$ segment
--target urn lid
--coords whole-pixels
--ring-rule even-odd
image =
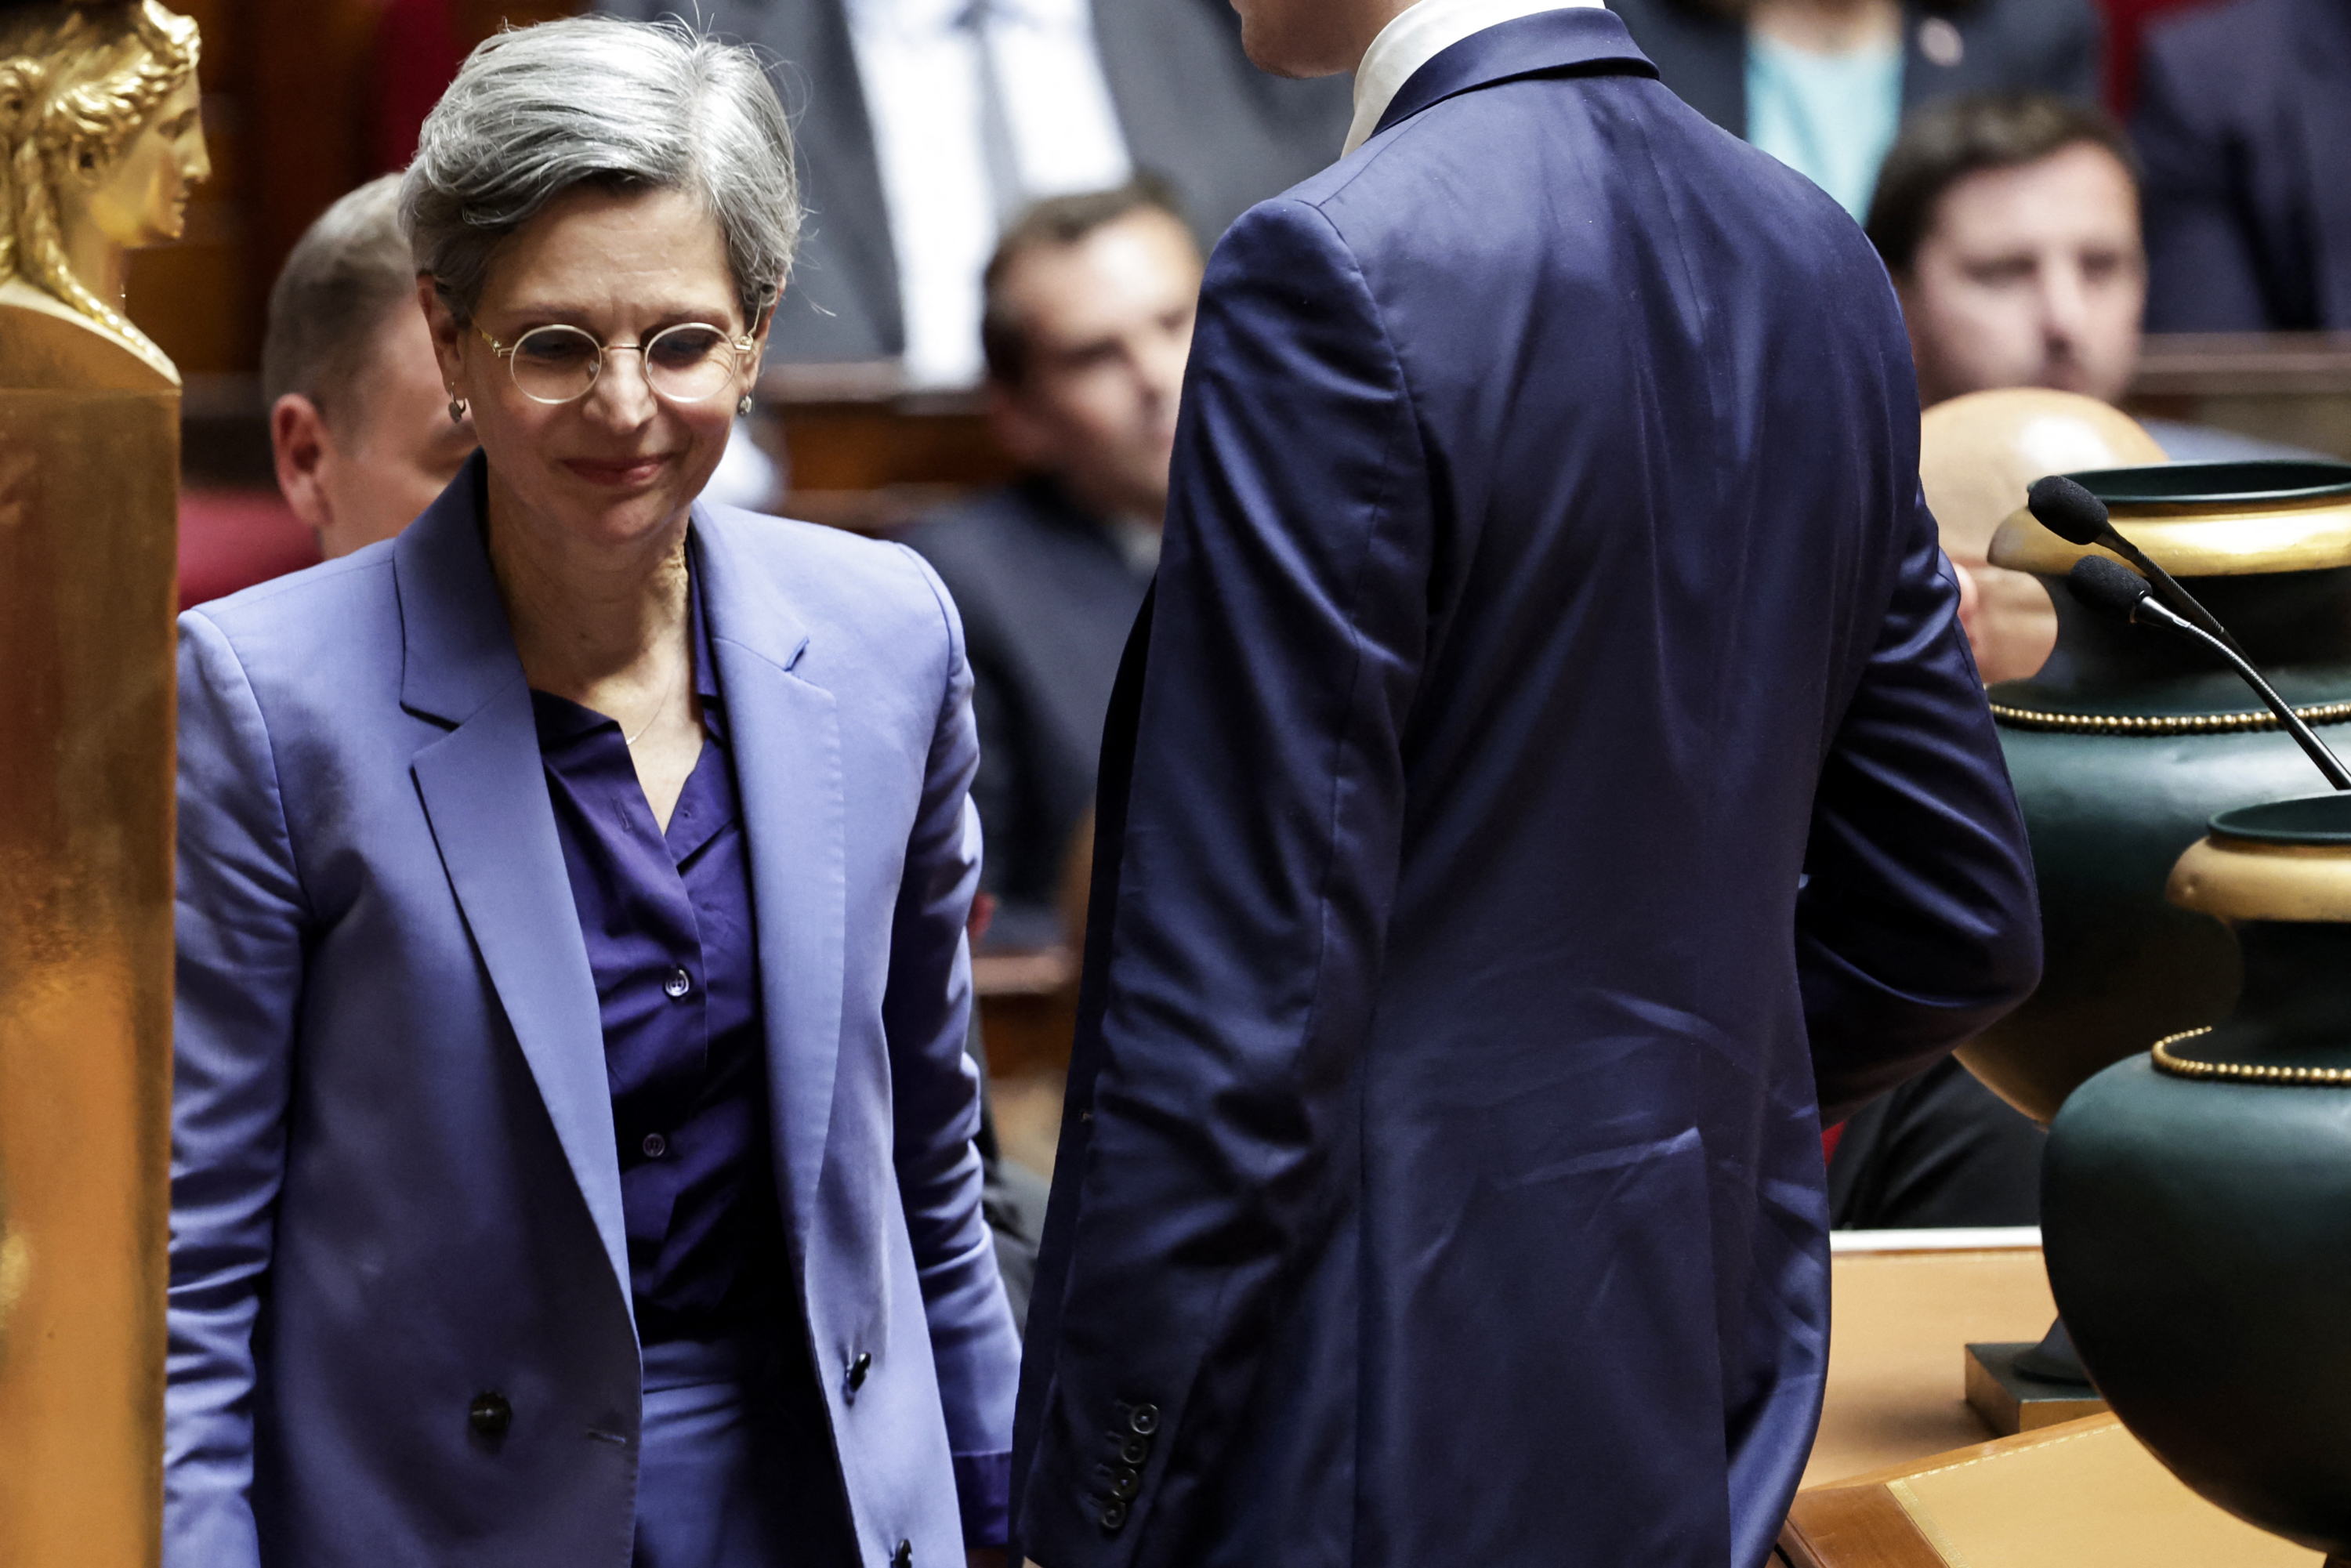
[[[2351,464],[2315,460],[2263,460],[2220,463],[2168,464],[2087,471],[2068,475],[2105,503],[2116,524],[2151,558],[2178,578],[2234,576],[2351,566]],[[2043,528],[2022,507],[2001,523],[1989,549],[1991,564],[2045,575],[2064,575],[2082,556],[2109,551],[2071,544]]]
[[[2222,812],[2210,819],[2209,836],[2189,848],[2174,867],[2166,891],[2177,905],[2224,919],[2351,924],[2351,791],[2266,802]]]

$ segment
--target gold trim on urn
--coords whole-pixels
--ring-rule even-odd
[[[2194,578],[2316,570],[2351,565],[2351,497],[2339,495],[2265,504],[2218,503],[2115,505],[2112,517],[2133,542],[2174,576]],[[2021,508],[2000,525],[1990,548],[1989,559],[1996,566],[2049,576],[2064,576],[2079,559],[2095,554],[2120,559],[2101,547],[2077,547],[2049,531]]]

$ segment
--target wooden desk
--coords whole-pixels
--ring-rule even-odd
[[[2148,336],[2125,407],[2128,412],[2210,425],[2351,459],[2351,334],[2282,333],[2278,334],[2170,334]]]
[[[1953,1449],[1992,1436],[1963,1400],[1963,1346],[1970,1342],[2038,1340],[2055,1316],[2035,1231],[1838,1233],[1834,1259],[1830,1364],[1822,1426],[1803,1482],[1808,1487]],[[1966,1249],[1950,1249],[1953,1239],[1979,1243]]]
[[[2109,1415],[2021,1434],[1800,1493],[1779,1542],[1779,1561],[1788,1568],[2321,1568],[2321,1556],[2241,1521],[2191,1493]]]

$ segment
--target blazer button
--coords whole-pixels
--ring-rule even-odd
[[[1122,1527],[1127,1519],[1127,1504],[1123,1501],[1114,1498],[1103,1505],[1099,1515],[1099,1522],[1103,1531],[1114,1532]]]
[[[869,1375],[872,1359],[870,1353],[860,1353],[847,1366],[845,1376],[845,1389],[848,1396],[852,1396],[861,1390]]]
[[[511,1425],[512,1410],[507,1398],[494,1391],[486,1391],[475,1396],[469,1408],[468,1419],[473,1429],[483,1437],[495,1439],[503,1437]]]
[[[1137,1470],[1124,1467],[1121,1467],[1113,1472],[1110,1490],[1113,1500],[1122,1503],[1131,1500],[1139,1490],[1140,1479]]]
[[[1139,1437],[1148,1437],[1158,1430],[1160,1414],[1155,1405],[1144,1404],[1133,1407],[1129,1414],[1129,1429]]]
[[[1140,1469],[1147,1460],[1151,1450],[1151,1444],[1148,1438],[1131,1436],[1125,1438],[1119,1450],[1119,1459],[1125,1466]]]
[[[913,1557],[910,1541],[903,1540],[897,1544],[893,1559],[893,1568],[911,1568]]]

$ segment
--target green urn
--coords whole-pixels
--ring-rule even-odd
[[[2054,1120],[2043,1166],[2043,1235],[2052,1289],[2083,1362],[2116,1415],[2192,1490],[2246,1521],[2334,1557],[2351,1557],[2351,795],[2337,794],[2223,811],[2178,864],[2169,891],[2182,913],[2233,925],[2243,995],[2219,1022],[2150,1040],[2074,1091]]]
[[[2318,782],[2309,762],[2240,682],[2208,650],[2101,617],[2077,604],[2059,581],[2084,553],[2019,512],[2001,527],[1990,551],[1993,564],[2032,572],[2050,587],[2060,623],[2055,651],[2036,676],[1994,686],[1990,694],[2035,859],[2045,933],[2044,980],[2032,1000],[1959,1052],[1967,1066],[2011,1103],[2046,1124],[2079,1083],[2164,1035],[2219,1021],[2239,992],[2241,959],[2226,928],[2210,915],[2167,903],[2163,890],[2173,864],[2218,810],[2309,792]],[[2107,505],[2116,527],[2209,605],[2286,698],[2314,726],[2351,722],[2351,464],[2275,462],[2131,467],[2073,475]]]

